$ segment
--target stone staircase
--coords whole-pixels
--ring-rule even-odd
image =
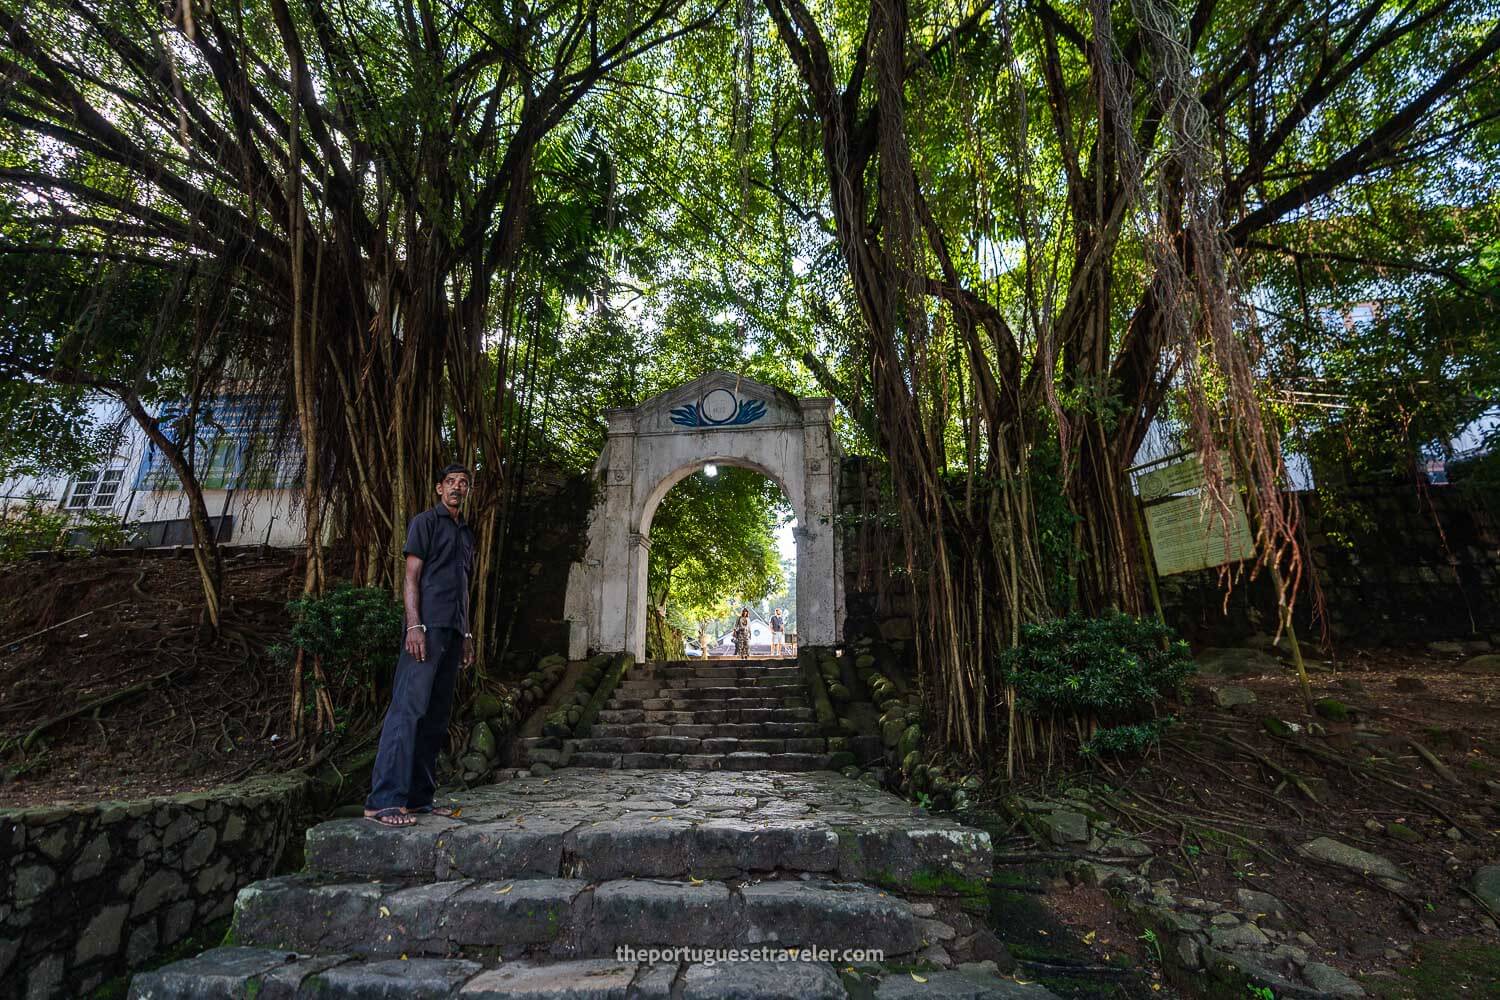
[[[827,769],[833,760],[826,737],[820,735],[796,660],[749,660],[645,662],[636,666],[623,679],[585,738],[569,739],[543,736],[518,741],[519,764],[631,769],[668,768],[699,770],[773,770],[793,772]]]
[[[992,858],[988,834],[926,813],[887,793],[831,772],[594,769],[573,766],[544,777],[528,776],[467,792],[459,818],[422,817],[414,827],[393,830],[362,819],[328,821],[308,831],[305,871],[256,883],[238,895],[230,944],[134,978],[129,995],[140,1000],[187,997],[363,997],[702,998],[1049,998],[1052,993],[998,975],[1008,956],[982,919]],[[788,949],[820,949],[789,961]]]

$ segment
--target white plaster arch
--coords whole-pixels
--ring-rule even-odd
[[[644,659],[646,582],[650,545],[650,525],[661,500],[672,487],[708,462],[747,468],[766,476],[781,488],[797,517],[797,617],[800,641],[806,645],[833,645],[840,639],[843,621],[842,560],[835,523],[838,452],[832,422],[832,399],[802,398],[728,372],[714,371],[630,409],[610,410],[607,442],[594,471],[603,486],[591,518],[587,553],[570,568],[565,615],[570,622],[569,656],[577,658],[589,652],[627,652]]]

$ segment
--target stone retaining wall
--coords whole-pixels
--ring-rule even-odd
[[[1316,491],[1300,494],[1308,555],[1323,594],[1331,638],[1367,645],[1413,643],[1452,639],[1500,641],[1500,498],[1453,486],[1429,486],[1422,495],[1409,485],[1364,488],[1353,495],[1365,523],[1351,526],[1353,518],[1335,515]],[[1162,577],[1161,594],[1167,621],[1191,640],[1221,647],[1254,634],[1275,632],[1275,597],[1267,579],[1237,582],[1226,607],[1216,570]],[[1315,642],[1322,628],[1311,620],[1314,601],[1307,588],[1297,599],[1299,637]]]
[[[1352,489],[1335,512],[1326,498],[1314,491],[1299,494],[1306,554],[1312,569],[1296,602],[1296,626],[1303,641],[1317,643],[1323,625],[1311,619],[1316,600],[1308,586],[1314,574],[1321,589],[1331,638],[1366,645],[1424,643],[1435,640],[1481,640],[1500,646],[1500,495],[1465,486],[1430,486],[1420,493],[1410,485],[1394,484]],[[902,658],[911,637],[911,596],[908,578],[887,568],[904,564],[899,530],[891,523],[881,491],[882,464],[869,458],[849,457],[842,464],[840,525],[844,533],[846,642],[865,635]],[[1254,635],[1276,632],[1275,594],[1265,573],[1255,580],[1238,579],[1226,599],[1217,569],[1161,577],[1159,585],[1166,621],[1196,645],[1227,646]]]
[[[126,802],[108,802],[0,811],[0,995],[43,998],[79,996],[143,963],[213,921],[230,915],[238,889],[272,873],[293,835],[302,833],[306,797],[313,779],[298,773],[260,777],[212,791]]]

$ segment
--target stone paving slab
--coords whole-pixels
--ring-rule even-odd
[[[476,962],[452,959],[413,958],[408,960],[394,959],[337,966],[313,977],[303,985],[303,994],[334,1000],[368,1000],[387,997],[411,998],[415,1000],[438,1000],[449,997],[459,987],[479,973],[482,967]]]
[[[920,942],[916,920],[908,902],[884,892],[874,892],[856,883],[777,881],[746,886],[739,891],[744,909],[744,939],[751,944],[774,942],[785,945],[877,949],[889,957],[916,952]]]
[[[550,964],[514,963],[483,973],[464,985],[458,995],[463,1000],[489,1000],[502,997],[523,1000],[622,1000],[631,995],[630,988],[638,973],[636,964],[605,959]]]
[[[992,849],[986,833],[927,813],[889,793],[829,771],[785,773],[775,771],[617,770],[571,767],[544,777],[519,778],[465,792],[458,821],[425,818],[414,828],[390,829],[362,819],[335,820],[310,829],[307,841],[307,870],[348,878],[405,879],[579,877],[595,881],[632,875],[676,878],[725,872],[732,859],[743,858],[739,871],[805,871],[927,894],[980,893],[992,865]]]
[[[1039,984],[1029,983],[1024,984],[991,976],[977,975],[955,970],[922,973],[925,982],[919,983],[908,974],[894,974],[883,977],[874,992],[875,1000],[1058,1000],[1055,994]]]
[[[543,955],[555,958],[595,958],[615,955],[618,946],[704,948],[746,947],[766,944],[837,949],[878,949],[890,957],[915,954],[920,944],[919,923],[909,903],[887,892],[857,883],[797,879],[733,884],[716,880],[618,879],[591,886],[578,879],[483,881],[458,880],[409,886],[376,883],[328,884],[303,874],[269,879],[241,892],[236,910],[233,937],[240,944],[302,952],[337,952],[376,957],[462,955],[494,964],[494,960]]]
[[[832,966],[826,963],[798,962],[736,962],[690,965],[682,975],[682,1000],[755,1000],[766,997],[786,998],[790,1000],[843,1000],[847,995],[839,976]]]
[[[296,961],[299,956],[281,951],[248,947],[225,947],[214,949],[156,970],[135,974],[129,992],[131,1000],[212,1000],[241,997],[244,982]]]
[[[265,880],[240,892],[234,919],[234,940],[248,945],[306,951],[338,951],[364,955],[449,954],[462,948],[492,949],[503,955],[520,956],[529,946],[553,944],[587,923],[590,902],[584,898],[585,883],[577,880],[551,879],[476,882],[461,880],[406,886],[379,883],[325,884],[309,876],[294,875]]]
[[[665,1000],[675,994],[685,1000],[841,1000],[850,995],[836,968],[826,963],[803,961],[759,961],[645,965],[613,958],[558,961],[515,961],[487,970],[468,960],[423,958],[365,961],[340,955],[314,957],[270,949],[223,947],[134,977],[128,993],[131,1000],[217,1000],[221,998],[315,997],[337,999],[458,997],[464,1000],[496,1000],[501,997],[531,1000]],[[920,983],[904,970],[875,972],[855,994],[886,1000],[1058,1000],[1054,994],[1037,984],[1021,984],[973,967],[925,973]]]

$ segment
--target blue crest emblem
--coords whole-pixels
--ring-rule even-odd
[[[727,427],[748,425],[760,419],[766,414],[766,405],[764,401],[753,399],[741,399],[728,389],[716,388],[706,393],[699,401],[674,408],[669,416],[673,424],[684,427]]]

